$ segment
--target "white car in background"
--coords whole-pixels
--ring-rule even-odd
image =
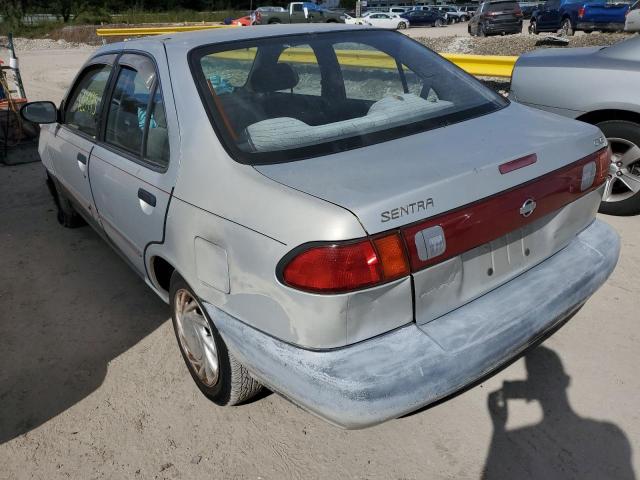
[[[385,13],[372,13],[362,19],[364,23],[375,27],[387,29],[405,29],[409,27],[410,23],[407,19],[401,17],[397,14]]]
[[[624,30],[628,32],[640,32],[640,1],[638,1],[632,5],[627,13],[626,17],[625,28]]]

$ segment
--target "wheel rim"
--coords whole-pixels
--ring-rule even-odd
[[[216,345],[210,326],[197,301],[187,289],[179,289],[175,295],[175,310],[176,328],[180,345],[184,352],[187,359],[200,381],[208,387],[214,386],[218,382],[219,370],[219,363]]]
[[[625,200],[640,192],[640,147],[629,140],[614,137],[607,139],[612,150],[612,162],[609,168],[609,175],[607,179],[603,196],[603,201],[608,202],[616,202]]]

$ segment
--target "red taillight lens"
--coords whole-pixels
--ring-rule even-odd
[[[606,147],[608,148],[603,149],[596,153],[596,167],[595,184],[599,186],[605,182],[609,174],[609,168],[612,160],[612,156],[611,147]]]
[[[289,286],[302,290],[319,293],[340,293],[372,286],[409,275],[409,266],[402,240],[397,233],[393,234],[347,243],[313,246],[297,254],[287,261],[282,271],[282,280]]]
[[[578,11],[578,17],[582,19],[585,13],[585,9],[584,7],[580,7]]]

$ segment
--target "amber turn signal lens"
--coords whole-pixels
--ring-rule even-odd
[[[374,244],[377,251],[385,280],[389,280],[398,278],[409,275],[410,271],[407,257],[405,253],[403,242],[398,233],[394,233],[389,235],[373,239]]]

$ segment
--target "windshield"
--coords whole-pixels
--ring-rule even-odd
[[[289,161],[342,151],[402,137],[495,111],[507,104],[505,100],[459,69],[425,47],[395,32],[361,30],[273,37],[202,47],[192,52],[190,59],[194,75],[214,126],[230,154],[239,162],[253,164]]]

